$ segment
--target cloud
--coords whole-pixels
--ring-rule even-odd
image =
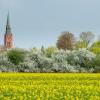
[[[19,0],[0,0],[0,8],[9,9],[16,7],[17,1]]]

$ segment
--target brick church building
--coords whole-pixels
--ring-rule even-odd
[[[8,13],[6,26],[6,30],[4,36],[4,45],[2,46],[0,46],[0,51],[10,49],[13,47],[13,36],[11,30],[10,22],[9,13]]]

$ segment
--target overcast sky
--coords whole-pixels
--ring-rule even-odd
[[[55,45],[57,39],[61,32],[65,31],[69,31],[74,33],[76,37],[77,37],[80,32],[85,31],[91,31],[97,35],[99,35],[100,33],[100,0],[0,0],[0,44],[3,44],[3,36],[5,32],[6,19],[8,11],[9,9],[10,15],[10,20],[13,36],[14,34],[14,45],[17,47],[25,48],[40,47],[43,45],[45,47],[53,45]]]

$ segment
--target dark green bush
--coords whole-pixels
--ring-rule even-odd
[[[8,50],[7,57],[8,55],[8,60],[14,64],[17,65],[22,62],[24,61],[25,56],[25,52],[21,50],[14,49],[9,51]]]
[[[100,72],[100,53],[99,56],[98,54],[93,62],[93,64],[95,71],[96,72]]]

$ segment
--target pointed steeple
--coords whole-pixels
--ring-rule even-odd
[[[8,11],[7,20],[6,27],[6,31],[4,35],[4,47],[8,49],[13,47],[13,36],[11,31],[10,22],[9,13]]]
[[[6,30],[6,34],[11,34],[11,31],[10,22],[9,11],[7,17]]]

